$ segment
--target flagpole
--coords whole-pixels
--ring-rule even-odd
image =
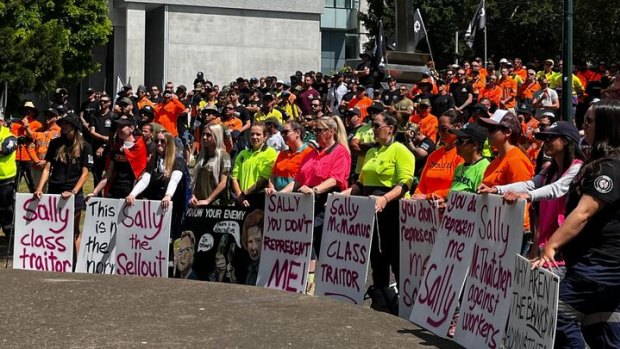
[[[485,18],[484,33],[484,66],[486,70],[488,60],[487,51],[487,32],[488,20],[487,22]],[[482,0],[482,7],[484,11],[486,18],[486,13],[485,2],[486,1]]]
[[[427,31],[425,27],[425,25],[420,12],[418,7],[416,10],[419,18],[421,22],[422,27],[424,31],[425,37],[429,51],[429,55],[430,55],[432,61],[435,62],[433,56],[431,47]]]

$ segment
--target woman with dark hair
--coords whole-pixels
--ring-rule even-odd
[[[281,133],[288,148],[279,153],[275,163],[270,181],[270,188],[265,189],[270,192],[274,190],[281,190],[293,181],[299,170],[303,160],[313,149],[302,141],[304,132],[303,128],[297,121],[290,121],[285,124]]]
[[[458,155],[455,143],[457,136],[448,131],[459,129],[463,124],[463,118],[460,114],[453,110],[447,110],[439,119],[438,135],[440,140],[444,145],[431,153],[428,157],[420,178],[420,182],[417,187],[412,198],[415,199],[446,199],[449,191],[454,173],[457,167],[463,162],[463,158]]]
[[[586,140],[592,145],[591,156],[583,166],[573,182],[566,208],[568,215],[562,225],[555,231],[534,263],[534,268],[550,264],[554,265],[560,252],[566,262],[566,275],[560,284],[559,297],[559,304],[555,344],[555,348],[583,348],[587,345],[592,348],[620,348],[620,322],[618,318],[620,311],[620,101],[605,100],[592,105],[586,114],[586,122],[591,126],[585,133]]]
[[[570,186],[583,164],[583,156],[579,148],[579,132],[575,126],[565,121],[558,121],[544,131],[535,134],[536,138],[544,141],[544,147],[545,155],[549,156],[552,160],[551,164],[530,180],[492,187],[488,192],[502,195],[507,202],[513,203],[520,199],[524,199],[530,202],[540,201],[539,216],[539,224],[530,255],[538,255],[539,247],[543,247],[551,235],[564,222],[564,211]],[[562,260],[561,266],[565,265]]]
[[[93,156],[92,149],[89,143],[85,142],[79,130],[81,126],[78,116],[74,114],[70,114],[56,122],[61,129],[61,136],[51,140],[45,158],[46,163],[39,182],[34,194],[34,198],[41,199],[44,186],[49,180],[48,194],[60,194],[63,199],[68,199],[74,195],[74,233],[76,252],[80,245],[80,237],[79,224],[82,212],[86,206],[83,191],[83,186],[87,179],[89,170],[93,167]]]
[[[450,191],[465,192],[475,193],[483,179],[484,173],[489,164],[489,160],[483,156],[483,151],[487,136],[486,130],[477,123],[470,123],[458,130],[449,131],[457,136],[455,143],[458,155],[464,159],[464,163],[457,167],[453,176]]]
[[[259,208],[264,207],[264,190],[267,186],[276,159],[278,154],[272,147],[268,147],[266,143],[267,129],[265,124],[260,122],[254,124],[250,129],[250,148],[242,150],[235,159],[235,164],[231,175],[232,181],[232,189],[235,194],[238,204],[246,207]]]
[[[146,170],[140,177],[136,184],[125,200],[128,205],[133,205],[137,196],[141,194],[144,199],[151,200],[161,200],[161,205],[163,209],[168,209],[170,202],[173,202],[172,216],[171,221],[171,238],[176,239],[180,237],[182,222],[186,206],[186,191],[185,180],[183,177],[186,167],[186,163],[182,155],[177,153],[177,149],[173,135],[166,131],[159,133],[154,141],[156,145],[156,151],[147,165]]]
[[[359,195],[375,197],[375,210],[377,214],[377,229],[373,237],[370,258],[373,277],[373,288],[368,291],[373,301],[371,306],[375,309],[390,312],[394,314],[398,314],[398,298],[394,290],[389,287],[390,281],[390,265],[396,280],[399,280],[399,242],[398,225],[399,201],[408,191],[412,183],[415,165],[415,159],[412,153],[402,144],[393,139],[398,126],[396,118],[388,114],[378,114],[373,119],[372,126],[377,144],[366,153],[359,180],[342,193],[346,195]]]

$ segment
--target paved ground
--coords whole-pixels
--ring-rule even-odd
[[[375,347],[390,348],[402,347],[415,348],[457,348],[452,342],[440,339],[402,319],[366,308],[315,297],[294,294],[254,287],[181,280],[75,274],[60,274],[0,269],[0,293],[2,297],[2,308],[0,324],[0,348],[25,347],[186,347],[205,348],[209,347],[270,348],[350,347],[363,348]]]

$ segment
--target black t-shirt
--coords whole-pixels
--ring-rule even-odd
[[[419,178],[420,177],[426,163],[428,157],[432,152],[436,150],[436,145],[431,139],[427,137],[421,143],[418,147],[421,148],[426,151],[428,155],[425,157],[420,159],[416,158],[416,164],[415,169],[414,176]]]
[[[83,112],[83,117],[86,122],[90,125],[92,122],[93,117],[94,117],[99,110],[100,106],[100,102],[96,100],[94,101],[86,101],[82,103],[80,108],[80,112]]]
[[[368,75],[363,76],[359,78],[359,88],[365,89],[367,87],[372,87],[374,84],[374,79],[372,69],[370,65],[370,63],[365,63],[363,62],[358,65],[356,69],[359,71],[363,71],[364,70],[368,67],[370,70],[370,74]]]
[[[569,193],[566,216],[575,209],[582,195],[586,194],[604,202],[605,206],[600,211],[590,218],[581,232],[561,250],[563,254],[567,264],[587,260],[604,265],[620,267],[620,159],[605,159],[600,162],[599,170],[590,175],[586,175],[581,181],[575,183],[582,183]]]
[[[122,143],[113,147],[111,155],[114,162],[114,173],[112,178],[112,182],[109,186],[109,190],[108,197],[115,198],[126,198],[133,188],[136,178],[132,168],[122,148],[121,147]]]
[[[154,153],[147,165],[146,172],[150,173],[151,177],[148,187],[143,193],[143,197],[150,200],[160,200],[164,197],[170,178],[171,177],[165,177],[163,172],[164,168],[164,158],[158,153]],[[181,179],[178,184],[172,199],[175,207],[184,207],[177,205],[182,205],[185,197],[185,180]],[[176,156],[173,167],[173,171],[178,171],[185,173],[186,162],[183,158]]]
[[[51,164],[51,168],[49,182],[50,193],[60,193],[73,190],[81,175],[83,166],[91,170],[94,162],[92,148],[87,142],[83,143],[81,154],[78,158],[71,158],[66,164],[56,159],[58,150],[62,145],[69,145],[65,137],[61,136],[50,141],[47,153],[44,159]],[[71,151],[67,149],[68,153]]]
[[[383,91],[382,96],[381,94],[381,99],[384,105],[392,105],[397,101],[398,101],[400,95],[400,91],[397,89],[393,91],[387,90]]]
[[[469,93],[473,95],[473,88],[471,84],[467,83],[462,83],[464,84],[457,84],[453,90],[451,86],[451,92],[454,99],[455,104],[459,107],[467,101]]]
[[[455,103],[453,96],[449,94],[443,95],[437,95],[432,98],[431,102],[433,115],[440,117],[446,111],[454,107]]]
[[[112,130],[113,124],[111,117],[111,113],[109,112],[102,115],[94,116],[89,126],[94,127],[95,132],[103,136],[107,136],[109,138],[109,142],[111,141],[110,138],[113,134]],[[91,142],[93,149],[97,149],[104,144],[107,144],[103,141],[93,137]]]
[[[235,107],[235,111],[240,114],[239,115],[238,118],[242,121],[242,125],[244,125],[248,122],[246,121],[252,121],[251,118],[251,116],[249,112],[244,105],[240,104],[239,105]]]

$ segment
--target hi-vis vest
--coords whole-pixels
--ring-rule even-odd
[[[16,152],[14,151],[8,155],[0,156],[0,181],[3,180],[15,177],[17,172],[16,159]],[[5,139],[9,137],[14,137],[13,135],[7,127],[1,127],[0,132],[0,144],[4,143]],[[14,148],[18,147],[15,143]]]

